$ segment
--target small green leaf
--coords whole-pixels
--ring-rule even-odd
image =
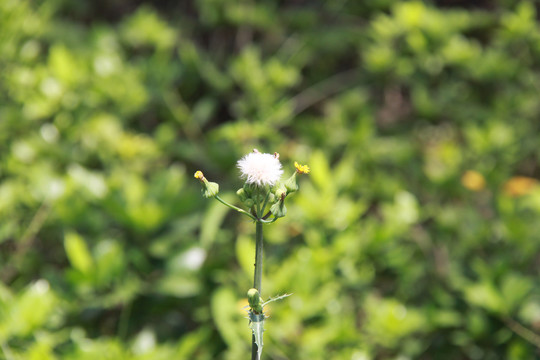
[[[513,310],[519,307],[523,303],[525,298],[534,287],[533,281],[526,277],[515,273],[511,273],[503,277],[501,288],[501,292],[505,302],[509,310]]]
[[[91,256],[87,246],[83,238],[78,234],[74,232],[70,232],[65,235],[64,241],[64,245],[67,256],[72,266],[79,271],[84,274],[88,274],[91,270],[93,266],[93,260]]]
[[[37,329],[45,325],[52,313],[58,303],[58,299],[56,295],[51,289],[49,284],[45,279],[40,279],[26,288],[17,298],[12,304],[9,310],[9,314],[5,323],[7,335],[23,336],[27,336],[31,334]]]
[[[487,282],[480,283],[469,285],[465,290],[465,297],[468,302],[474,305],[478,306],[487,310],[498,314],[502,314],[506,313],[506,307],[503,299],[500,294],[497,290],[491,283]]]
[[[229,209],[218,202],[215,202],[208,206],[208,210],[207,210],[201,223],[200,242],[203,248],[209,248],[216,238],[220,227]],[[223,197],[224,200],[230,202],[233,198],[226,193]]]
[[[211,301],[211,308],[212,318],[221,336],[227,345],[231,348],[235,348],[241,346],[242,341],[241,336],[237,330],[239,329],[236,325],[237,321],[241,320],[237,311],[237,300],[232,290],[226,287],[221,287],[212,294]]]

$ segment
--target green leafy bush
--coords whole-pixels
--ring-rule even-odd
[[[284,164],[308,163],[313,172],[301,181],[302,190],[287,204],[289,217],[267,230],[263,297],[288,292],[295,293],[285,301],[268,306],[271,318],[263,357],[275,359],[376,359],[399,358],[482,359],[520,359],[537,357],[540,338],[540,285],[537,267],[540,244],[539,130],[540,48],[537,3],[530,1],[458,2],[444,1],[297,2],[200,0],[139,5],[138,1],[6,1],[0,3],[0,354],[7,359],[241,359],[249,356],[250,338],[245,318],[245,291],[250,287],[254,246],[252,227],[223,207],[203,200],[193,174],[198,168],[230,190],[240,187],[235,161],[254,148],[279,153]],[[233,193],[222,196],[233,202]]]

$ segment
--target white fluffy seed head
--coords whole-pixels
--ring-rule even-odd
[[[247,183],[262,186],[268,185],[271,186],[275,185],[280,179],[283,173],[282,166],[278,159],[280,157],[276,154],[259,153],[258,151],[254,150],[254,152],[247,154],[237,162],[237,166],[240,170],[241,174],[241,178],[245,179]]]

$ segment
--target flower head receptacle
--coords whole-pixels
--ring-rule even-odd
[[[278,200],[270,207],[270,211],[275,218],[279,218],[285,216],[287,212],[287,209],[284,203],[285,198],[287,194],[282,192],[280,196],[275,196]]]
[[[289,179],[287,179],[284,183],[284,185],[287,191],[287,194],[291,193],[296,192],[299,188],[297,181],[297,174],[307,174],[311,171],[310,170],[309,166],[305,165],[301,165],[296,162],[294,164],[296,170]]]
[[[218,184],[214,182],[209,182],[201,171],[196,171],[194,175],[195,178],[199,180],[202,186],[202,191],[204,198],[208,198],[216,196],[219,192],[219,184]]]

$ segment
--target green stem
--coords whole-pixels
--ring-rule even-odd
[[[260,207],[259,197],[261,193],[259,187],[257,187],[256,194],[256,202],[255,200],[256,208],[257,218],[259,218],[260,219],[262,215],[262,211]]]
[[[256,249],[255,260],[254,283],[253,287],[257,289],[261,295],[262,293],[261,283],[262,281],[262,277],[263,257],[262,259],[263,251],[263,232],[262,228],[263,224],[259,220],[256,223]]]
[[[263,257],[263,223],[257,220],[256,225],[256,247],[255,260],[254,279],[253,288],[257,289],[262,296],[262,279]],[[256,337],[252,336],[252,353],[251,360],[258,360],[257,346],[255,342],[255,338]]]
[[[259,218],[262,218],[263,216],[264,211],[268,203],[270,195],[270,191],[269,189],[265,197],[262,207],[261,212]]]
[[[252,349],[251,360],[259,360],[258,357],[257,350],[257,346],[255,340],[255,335],[252,335]]]
[[[504,317],[503,319],[506,325],[514,332],[520,336],[524,339],[537,347],[540,347],[540,336],[531,330],[525,327],[515,320],[510,317]]]
[[[237,211],[246,215],[250,217],[251,219],[256,220],[258,219],[248,212],[229,203],[225,201],[217,195],[215,195],[216,200],[217,200],[226,206]]]
[[[125,340],[127,336],[128,327],[132,304],[130,300],[128,302],[124,304],[120,314],[119,322],[118,327],[118,337],[121,339]]]

